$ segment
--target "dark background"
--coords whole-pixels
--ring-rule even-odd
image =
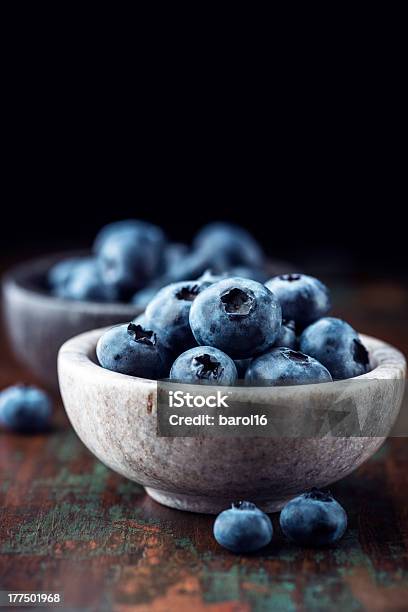
[[[398,36],[387,45],[388,62],[382,42],[370,47],[370,58],[355,39],[327,54],[324,47],[315,48],[311,40],[303,52],[282,58],[267,69],[264,63],[242,61],[243,50],[237,48],[235,60],[226,67],[211,56],[198,58],[193,70],[187,50],[173,62],[169,54],[127,57],[123,41],[116,50],[99,40],[93,47],[84,35],[74,42],[63,32],[48,33],[48,38],[25,39],[22,32],[7,50],[3,78],[3,132],[1,252],[7,257],[22,258],[30,254],[90,244],[99,227],[110,221],[130,217],[143,218],[162,225],[171,239],[187,241],[204,222],[220,219],[235,221],[254,233],[270,255],[294,261],[298,266],[383,277],[406,276],[405,236],[406,184],[406,107]]]
[[[257,236],[269,254],[302,263],[311,259],[326,264],[332,259],[333,266],[350,264],[356,269],[383,275],[403,274],[406,269],[404,204],[398,171],[391,162],[399,160],[365,155],[364,163],[357,165],[356,155],[349,151],[347,162],[340,166],[338,156],[313,163],[305,157],[296,164],[289,162],[290,169],[272,164],[258,169],[254,160],[238,160],[219,171],[219,156],[212,156],[211,168],[204,168],[199,160],[195,163],[180,153],[152,161],[129,159],[123,154],[113,155],[108,142],[100,149],[95,143],[89,148],[79,145],[76,150],[71,136],[62,143],[49,143],[49,135],[44,131],[42,146],[38,148],[29,142],[6,163],[4,203],[6,214],[3,218],[1,237],[3,252],[39,252],[90,244],[96,232],[103,224],[116,219],[131,217],[147,219],[162,226],[171,239],[188,242],[202,224],[217,219],[230,220],[243,225]]]

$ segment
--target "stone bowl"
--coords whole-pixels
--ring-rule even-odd
[[[406,370],[405,359],[399,351],[377,339],[361,336],[370,354],[372,372],[348,381],[304,386],[255,388],[238,386],[228,389],[239,401],[264,407],[266,414],[279,402],[295,415],[308,421],[312,410],[315,414],[332,406],[352,405],[364,425],[364,435],[350,437],[334,433],[312,437],[291,436],[287,437],[160,437],[157,433],[157,412],[158,382],[108,371],[97,364],[95,353],[96,344],[104,330],[93,330],[70,340],[60,348],[58,364],[60,388],[66,411],[77,434],[91,452],[114,471],[145,486],[147,493],[158,502],[174,508],[196,512],[217,513],[230,506],[231,502],[244,499],[255,502],[266,511],[277,511],[292,497],[312,487],[323,487],[349,474],[375,453],[391,430],[401,405]],[[190,386],[202,393],[204,387]]]
[[[18,360],[32,372],[43,384],[52,389],[58,390],[57,363],[58,350],[66,340],[85,331],[101,327],[129,321],[141,312],[140,308],[130,304],[118,303],[102,303],[61,299],[50,294],[46,288],[47,272],[57,261],[74,256],[89,254],[84,252],[72,251],[38,258],[16,266],[5,275],[3,281],[3,310],[5,327],[12,349]]]

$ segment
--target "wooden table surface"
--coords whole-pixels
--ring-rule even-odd
[[[332,549],[306,550],[287,543],[280,533],[277,515],[272,516],[276,535],[271,545],[256,555],[236,556],[221,549],[212,538],[213,517],[176,511],[160,506],[147,497],[142,487],[116,475],[92,456],[77,438],[66,420],[61,405],[57,403],[55,432],[32,437],[0,433],[0,590],[63,591],[66,610],[171,611],[206,612],[320,610],[408,610],[408,447],[406,438],[392,438],[376,455],[356,472],[331,488],[335,496],[344,506],[349,516],[349,528],[341,542]],[[335,290],[336,310],[363,332],[381,337],[408,353],[408,290],[400,283],[361,282],[347,289],[340,287]],[[14,362],[2,336],[0,342],[0,388],[18,381],[32,381],[31,377]]]

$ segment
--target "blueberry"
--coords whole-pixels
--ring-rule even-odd
[[[249,359],[245,359],[235,360],[234,362],[237,370],[238,376],[239,379],[243,379],[245,378],[245,374],[252,360],[251,358],[247,358]]]
[[[246,371],[245,380],[248,384],[264,384],[274,386],[298,385],[327,382],[332,380],[330,373],[324,366],[315,359],[309,356],[285,347],[275,348],[264,354],[254,359]]]
[[[119,232],[108,232],[97,248],[99,266],[102,279],[105,285],[115,292],[118,299],[128,299],[139,289],[143,288],[159,273],[162,262],[164,239],[160,230],[154,226],[151,227],[157,230],[157,236],[155,231],[146,231],[142,228],[136,226],[123,229]]]
[[[333,378],[338,380],[355,377],[369,372],[369,356],[356,331],[347,323],[343,320],[331,317],[327,317],[319,320],[305,329],[300,338],[300,349],[319,360],[330,372]]]
[[[264,284],[273,292],[279,301],[282,308],[282,315],[284,319],[294,320],[297,325],[302,328],[308,325],[327,314],[331,307],[330,295],[327,287],[316,278],[302,274],[282,274],[271,279]]]
[[[217,517],[214,524],[214,536],[217,542],[222,546],[235,553],[246,553],[255,551],[266,546],[271,542],[273,534],[273,528],[269,517],[254,504],[246,501],[233,504],[231,509],[226,510],[220,513]]]
[[[188,350],[180,355],[176,360],[173,365],[170,372],[170,379],[176,380],[183,383],[215,384],[233,386],[237,378],[237,370],[233,361],[230,357],[218,349],[208,346],[199,346]]]
[[[209,286],[209,283],[202,281],[182,281],[184,282],[174,283],[169,285],[160,290],[154,298],[148,305],[146,309],[146,320],[149,325],[153,325],[161,331],[164,342],[176,353],[181,353],[197,345],[192,333],[189,322],[189,317],[190,309],[195,300],[205,288]]]
[[[189,253],[175,265],[166,272],[163,277],[164,283],[165,284],[176,282],[180,282],[186,279],[199,279],[200,276],[204,274],[205,270],[211,267],[215,273],[219,274],[220,270],[217,266],[212,266],[211,262],[214,256],[214,252],[210,255],[206,252],[194,251]]]
[[[203,291],[196,299],[191,308],[190,315],[190,325],[195,338],[200,345],[207,345],[214,346],[225,352],[234,359],[245,359],[263,352],[272,346],[279,332],[281,323],[281,310],[278,302],[270,291],[264,285],[248,279],[236,278],[229,278],[215,283]]]
[[[237,226],[223,223],[215,223],[205,226],[197,236],[193,245],[193,250],[168,271],[166,277],[169,282],[180,281],[186,278],[198,278],[209,268],[217,275],[223,275],[227,272],[229,276],[240,276],[266,280],[263,270],[264,258],[259,246],[246,230]],[[239,267],[236,271],[232,268]]]
[[[286,504],[280,515],[280,523],[283,533],[292,541],[302,546],[324,546],[334,543],[342,537],[347,527],[347,516],[342,506],[328,493],[314,489],[310,492],[300,495]]]
[[[31,433],[44,431],[49,428],[51,419],[52,405],[50,398],[46,393],[36,387],[23,385],[16,385],[3,390],[0,394],[0,424],[11,430],[27,433]]]
[[[295,330],[295,325],[294,321],[283,320],[281,328],[278,336],[275,342],[275,347],[285,347],[293,349],[297,349],[297,340]]]
[[[105,332],[98,341],[96,351],[97,357],[101,366],[112,371],[144,378],[157,379],[167,377],[173,360],[172,355],[168,348],[162,341],[158,333],[147,326],[131,322],[130,324],[118,325]]]
[[[48,286],[51,290],[55,290],[59,287],[63,287],[67,281],[72,271],[77,265],[79,263],[83,261],[83,258],[77,257],[62,260],[53,265],[48,272],[47,277],[47,282]]]
[[[104,284],[101,278],[96,260],[93,258],[81,258],[65,270],[65,274],[60,274],[60,283],[54,286],[53,292],[55,295],[64,299],[80,300],[97,301],[103,302],[110,301],[114,301],[115,295]]]
[[[134,219],[128,219],[126,220],[117,221],[104,226],[98,233],[95,239],[93,247],[95,253],[99,253],[107,240],[114,236],[120,238],[121,235],[129,231],[139,234],[144,234],[149,241],[157,244],[161,247],[163,247],[165,243],[165,238],[162,230],[157,226],[145,221]]]
[[[256,268],[261,267],[264,262],[264,257],[261,248],[254,238],[244,229],[238,226],[232,224],[220,222],[207,224],[196,236],[192,246],[199,252],[207,254],[209,265],[214,265],[220,270],[226,270],[234,266],[247,266]]]

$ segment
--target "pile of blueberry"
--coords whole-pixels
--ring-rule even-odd
[[[170,276],[186,274],[186,269],[193,275],[206,264],[213,264],[213,269],[206,271],[197,278],[174,281],[158,290],[148,303],[144,313],[128,324],[116,326],[102,335],[97,346],[97,356],[102,367],[125,374],[152,379],[169,378],[178,382],[232,385],[240,378],[250,385],[293,385],[325,382],[349,378],[364,374],[369,370],[369,356],[356,331],[343,320],[327,316],[331,307],[330,292],[322,282],[305,274],[281,274],[266,281],[261,276],[263,262],[260,249],[244,230],[223,224],[212,224],[202,230],[196,239],[194,253],[188,258],[179,260]],[[119,253],[121,240],[110,226],[100,234],[97,244],[99,250],[107,242],[115,245],[115,253]],[[231,268],[232,264],[238,262],[252,265],[244,271]],[[122,229],[122,239],[126,246],[130,230]],[[110,270],[117,270],[116,259]],[[200,265],[191,265],[198,260]]]
[[[314,489],[295,498],[286,504],[280,515],[280,526],[285,536],[291,541],[301,546],[308,547],[327,546],[334,543],[342,537],[347,527],[347,516],[342,506],[328,493]],[[268,545],[273,537],[273,528],[269,517],[251,502],[241,502],[232,505],[231,509],[226,510],[219,514],[214,524],[214,537],[220,545],[235,553],[244,553],[253,552]]]
[[[170,283],[188,279],[197,279],[208,268],[216,274],[225,274],[251,278],[263,282],[268,278],[265,270],[266,260],[261,248],[255,239],[244,229],[230,224],[218,222],[207,225],[197,234],[191,246],[180,243],[169,243],[160,227],[147,222],[131,219],[110,224],[101,229],[94,242],[92,256],[71,258],[58,263],[51,268],[48,274],[48,287],[54,295],[66,299],[108,302],[116,301],[131,302],[140,307],[144,308],[157,291]]]

